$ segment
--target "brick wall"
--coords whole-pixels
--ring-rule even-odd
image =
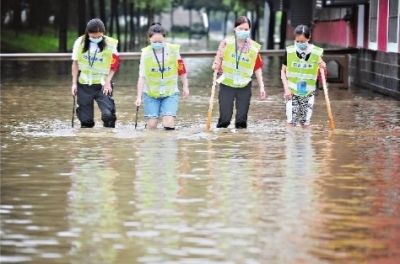
[[[361,49],[357,54],[351,55],[350,60],[350,74],[351,84],[367,88],[379,93],[387,95],[395,98],[400,99],[400,53],[391,53]]]

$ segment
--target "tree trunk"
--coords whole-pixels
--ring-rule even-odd
[[[287,20],[287,16],[286,11],[282,10],[281,22],[280,33],[280,49],[285,49],[286,45],[286,34]]]
[[[192,9],[190,6],[189,11],[189,43],[191,43],[192,33]]]
[[[174,40],[173,27],[174,29],[174,5],[172,1],[171,2],[171,6],[170,17],[170,21],[171,27],[170,32],[172,40]]]
[[[135,47],[135,33],[134,16],[134,4],[133,2],[129,4],[129,18],[130,16],[129,24],[130,28],[129,37],[130,35],[129,42],[129,49],[132,49],[132,51]]]
[[[115,1],[115,16],[116,30],[118,42],[121,43],[121,34],[120,30],[119,19],[119,7],[118,9],[119,0],[113,0],[114,3]],[[120,48],[121,46],[121,45],[120,43]]]
[[[19,0],[14,0],[13,7],[13,26],[15,33],[16,36],[18,36],[18,34],[21,28],[21,10],[22,12],[21,5],[21,1]]]
[[[106,26],[107,22],[106,19],[105,4],[105,0],[99,0],[99,10],[100,18]]]
[[[271,13],[270,11],[270,19],[269,28],[268,33],[269,31],[268,42],[268,49],[273,49],[274,47],[274,39],[275,25],[275,21],[276,13],[274,5],[274,1],[269,1]]]
[[[224,24],[224,26],[223,29],[224,27],[223,34],[225,38],[227,34],[227,24],[230,11],[225,11]]]
[[[109,30],[109,35],[112,36],[114,32],[113,29],[114,31],[114,17],[116,16],[115,12],[116,14],[116,9],[115,0],[111,0],[110,18],[110,26],[108,32]]]
[[[136,34],[138,42],[137,40],[137,42],[140,47],[141,44],[141,38],[142,32],[140,20],[141,16],[141,11],[139,7],[137,7],[136,12],[136,30],[137,34]]]
[[[94,0],[88,0],[89,16],[90,19],[96,18],[95,7]]]
[[[253,23],[252,38],[253,39],[257,41],[259,41],[259,28],[260,10],[260,6],[258,5],[256,5],[255,10],[255,19]]]
[[[69,12],[68,5],[69,1],[61,1],[59,8],[58,20],[59,28],[59,52],[67,52],[67,41],[68,21],[68,16]]]
[[[128,20],[128,7],[127,0],[123,0],[123,9],[125,25],[124,30],[124,51],[126,52],[128,48],[128,39],[129,41],[128,34],[128,29],[129,25]]]
[[[85,32],[87,22],[86,15],[86,1],[77,0],[78,12],[78,35],[83,35]]]
[[[210,32],[210,9],[207,8],[206,11],[207,20],[209,21],[207,21],[208,27],[206,29],[206,46],[207,50],[209,49],[210,35],[209,36]]]

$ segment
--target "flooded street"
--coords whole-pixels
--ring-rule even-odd
[[[254,87],[247,130],[224,129],[204,132],[212,78],[211,59],[186,59],[191,97],[181,101],[176,131],[145,131],[141,107],[138,129],[134,130],[136,84],[138,69],[138,61],[124,61],[115,81],[115,97],[117,109],[117,125],[115,129],[103,129],[98,109],[95,105],[96,125],[94,129],[79,129],[79,122],[75,117],[75,128],[71,129],[70,62],[18,62],[2,61],[1,104],[1,263],[8,263],[247,263],[399,263],[400,252],[400,102],[364,91],[331,89],[330,96],[337,129],[334,133],[328,129],[326,108],[322,90],[317,97],[311,129],[287,129],[285,122],[285,112],[279,73],[279,58],[267,58],[264,64],[264,79],[268,95],[265,101],[258,101],[258,88]],[[218,116],[217,101],[214,107],[213,128]]]

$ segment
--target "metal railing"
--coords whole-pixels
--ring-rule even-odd
[[[35,61],[39,61],[58,60],[56,61],[71,60],[71,53],[0,53],[0,60],[14,60]],[[184,51],[180,53],[182,57],[194,58],[211,57],[215,56],[216,52],[214,51]],[[140,59],[141,52],[120,52],[120,58],[123,60],[136,60]],[[354,53],[357,49],[325,49],[324,54],[329,55]],[[263,50],[259,52],[263,56],[283,56],[286,50]]]

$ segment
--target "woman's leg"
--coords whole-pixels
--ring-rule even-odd
[[[151,97],[144,93],[143,96],[144,112],[144,116],[146,120],[146,128],[151,129],[156,129],[158,124],[158,119],[160,115],[161,99],[159,98],[155,98]]]
[[[246,87],[242,88],[238,88],[236,92],[236,100],[235,102],[236,108],[235,127],[240,129],[241,128],[247,128],[247,122],[248,114],[250,103],[252,93],[251,92],[251,81]]]
[[[162,120],[163,126],[166,130],[174,130],[175,128],[175,120],[177,113],[179,105],[179,93],[176,93],[176,94],[166,97],[162,99],[161,104],[160,115],[162,116]]]
[[[101,111],[101,117],[103,122],[103,126],[106,127],[114,128],[115,127],[116,117],[116,112],[114,100],[111,93],[111,95],[104,95],[102,90],[102,86],[100,85],[96,86],[96,94],[95,99]]]
[[[76,112],[77,116],[81,123],[81,127],[84,128],[90,128],[94,126],[95,125],[94,120],[94,109],[93,102],[95,95],[96,91],[91,86],[78,83],[77,96],[77,102],[78,106],[76,110]]]
[[[224,128],[229,127],[233,112],[233,106],[235,94],[235,89],[237,88],[232,88],[227,86],[223,84],[220,84],[219,89],[219,119],[217,124],[217,128]]]

